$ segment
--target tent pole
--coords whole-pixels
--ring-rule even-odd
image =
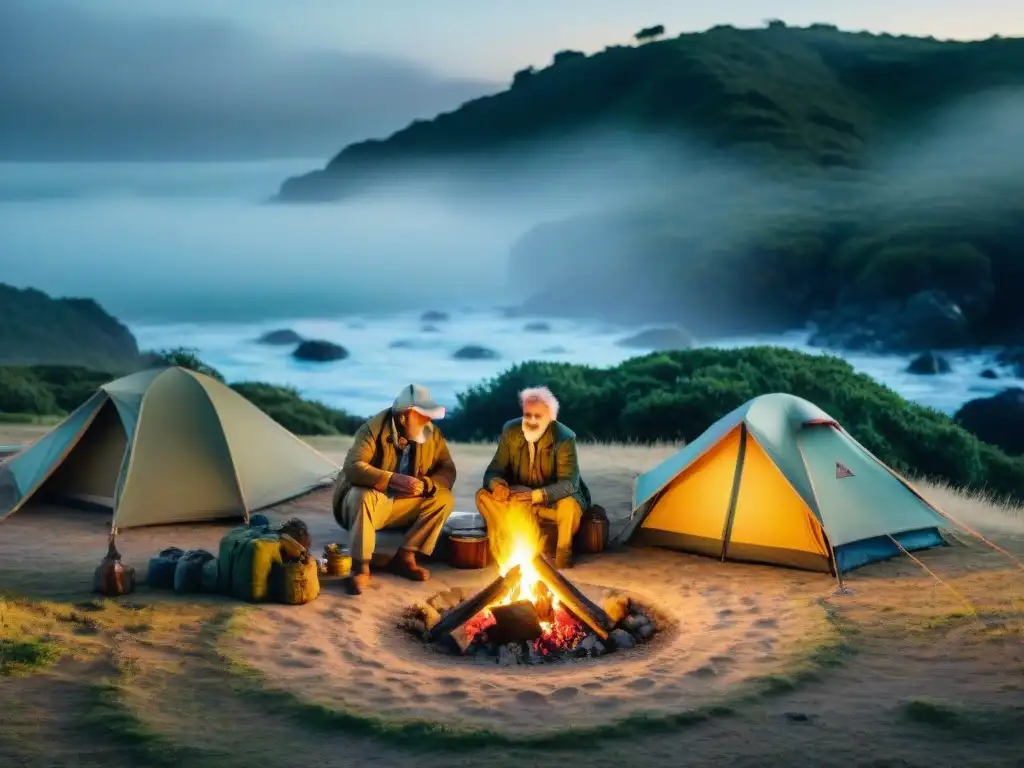
[[[827,535],[823,537],[828,547],[830,563],[838,584],[837,589],[833,592],[833,596],[847,596],[855,594],[854,590],[848,588],[845,583],[842,573],[838,566],[838,561],[833,547]]]

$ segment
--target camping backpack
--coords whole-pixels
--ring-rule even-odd
[[[121,562],[121,556],[116,548],[114,537],[110,536],[108,552],[94,572],[93,590],[103,595],[112,597],[128,594],[134,591],[135,585],[135,569]]]

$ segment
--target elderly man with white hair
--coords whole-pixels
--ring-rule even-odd
[[[583,512],[591,503],[589,490],[580,475],[575,433],[557,421],[559,402],[546,386],[524,389],[520,394],[522,417],[511,420],[504,425],[495,454],[484,473],[483,486],[476,495],[476,504],[487,525],[492,544],[500,539],[503,521],[512,503],[529,504],[540,519],[555,522],[558,530],[556,564],[559,569],[572,567],[572,540],[579,528]]]

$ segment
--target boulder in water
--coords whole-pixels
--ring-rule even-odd
[[[990,397],[973,399],[964,404],[953,417],[956,422],[984,442],[997,446],[1010,455],[1024,454],[1024,389],[1015,386]]]
[[[981,371],[980,376],[981,378],[990,379],[995,379],[999,378],[997,372],[989,368],[988,368]]]
[[[420,317],[420,321],[426,323],[434,323],[447,321],[451,318],[448,313],[435,310],[430,310],[423,313]]]
[[[547,322],[539,321],[527,323],[524,327],[524,331],[529,332],[547,332],[551,331],[551,326]]]
[[[295,359],[313,362],[327,362],[345,359],[349,357],[349,353],[343,346],[324,340],[308,340],[300,343],[292,354]]]
[[[428,333],[436,333],[440,332],[440,328],[434,324],[428,323],[421,326],[421,332]]]
[[[619,346],[648,349],[656,351],[668,351],[692,348],[693,342],[693,337],[686,329],[676,326],[658,328],[649,328],[617,342]]]
[[[468,345],[459,349],[453,354],[453,358],[463,360],[485,360],[496,359],[499,357],[497,352],[488,348],[478,345]]]
[[[257,339],[257,343],[269,345],[283,346],[299,344],[304,340],[298,333],[291,329],[276,329],[263,334]]]
[[[930,351],[921,354],[914,358],[909,364],[907,368],[907,372],[919,375],[930,375],[950,373],[953,369],[947,359]]]
[[[995,357],[994,363],[1003,368],[1009,369],[1013,376],[1019,378],[1024,378],[1024,348],[1011,347],[1001,350]]]

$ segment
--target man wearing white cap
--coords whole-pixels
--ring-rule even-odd
[[[370,418],[357,431],[334,490],[333,508],[336,521],[349,532],[353,564],[348,591],[359,595],[370,581],[369,565],[375,546],[375,531],[387,528],[408,528],[403,544],[387,568],[412,580],[425,581],[430,573],[416,562],[416,553],[432,554],[442,529],[454,506],[454,498],[451,489],[456,479],[456,469],[443,435],[432,421],[444,417],[445,409],[432,400],[427,388],[410,383],[398,393],[391,407]]]

